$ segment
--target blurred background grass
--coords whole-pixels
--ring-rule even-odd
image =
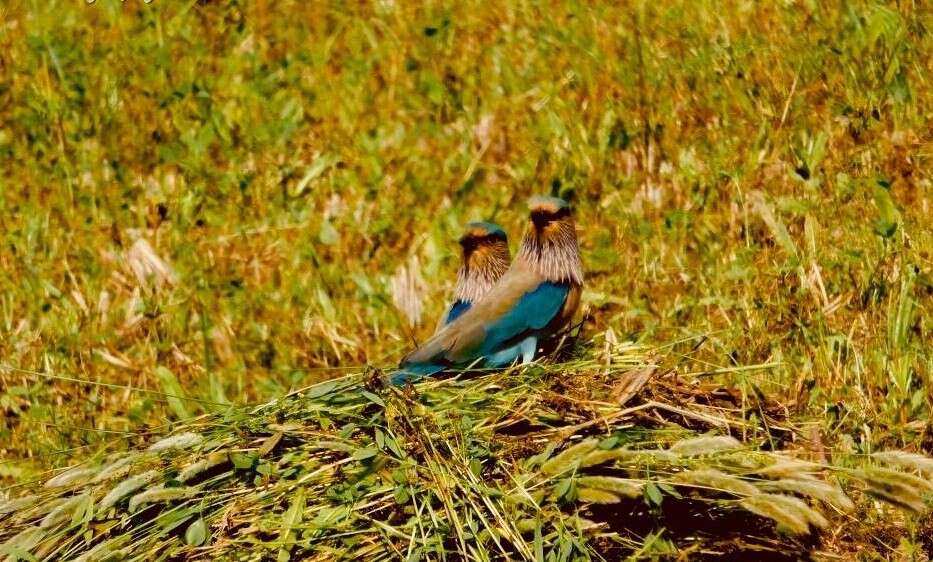
[[[670,349],[685,354],[684,376],[718,377],[744,391],[779,398],[798,423],[812,423],[817,443],[866,452],[883,445],[931,450],[933,243],[931,223],[931,13],[916,2],[642,2],[376,3],[276,2],[11,1],[0,6],[0,333],[0,477],[11,483],[127,440],[138,441],[163,424],[234,403],[256,402],[361,365],[390,366],[410,347],[408,319],[393,306],[393,278],[412,277],[425,308],[413,331],[418,339],[430,333],[455,277],[458,230],[470,219],[498,220],[518,242],[527,195],[550,192],[575,204],[587,277],[585,333],[658,345],[706,335]]]

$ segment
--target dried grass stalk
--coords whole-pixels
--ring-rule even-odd
[[[171,265],[157,254],[151,245],[145,238],[139,237],[135,241],[126,254],[125,261],[137,279],[139,286],[147,288],[151,282],[157,289],[166,286],[173,286],[177,284],[177,276]]]

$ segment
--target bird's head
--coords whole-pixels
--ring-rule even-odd
[[[540,238],[549,238],[574,227],[569,204],[561,198],[537,196],[531,198],[528,203],[531,223],[534,234]]]
[[[556,282],[571,282],[582,285],[583,279],[582,266],[579,255],[576,231],[569,204],[561,198],[536,196],[530,199],[528,204],[530,223],[523,240],[517,258],[531,266],[547,279]]]
[[[475,302],[488,292],[489,290],[508,268],[511,262],[511,257],[506,233],[499,225],[485,222],[475,222],[467,225],[459,241],[463,251],[463,258],[458,274],[456,293],[458,299],[468,302]]]
[[[500,253],[504,249],[508,254],[508,241],[505,231],[498,225],[486,222],[474,222],[467,225],[463,234],[459,240],[463,253],[464,262],[468,263],[476,254],[488,254]]]

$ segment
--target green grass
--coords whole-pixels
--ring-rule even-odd
[[[925,513],[923,496],[933,492],[933,458],[894,451],[866,455],[835,453],[831,463],[797,448],[769,452],[765,441],[789,431],[776,426],[790,421],[766,412],[767,402],[730,400],[718,392],[700,392],[671,369],[659,371],[650,359],[658,350],[616,343],[589,357],[564,364],[422,383],[417,390],[384,390],[376,378],[356,375],[334,379],[255,408],[235,408],[220,416],[202,416],[145,449],[93,459],[49,477],[1,505],[0,552],[16,558],[95,560],[206,559],[218,560],[397,559],[562,560],[667,559],[679,552],[703,559],[801,559],[821,545],[814,534],[822,531],[836,556],[866,550],[858,534],[876,531],[864,518],[875,509],[904,526],[903,510]],[[710,429],[744,434],[745,443],[725,434],[699,432]],[[748,410],[764,414],[757,422],[743,419]],[[931,529],[926,524],[913,532],[921,537]]]
[[[687,382],[725,389],[750,404],[767,397],[794,432],[789,442],[821,459],[895,449],[928,453],[933,381],[933,250],[931,162],[933,15],[918,2],[672,2],[434,3],[425,7],[390,1],[355,7],[315,2],[12,2],[0,5],[0,313],[0,479],[10,487],[46,477],[46,471],[147,444],[176,425],[207,412],[222,416],[368,365],[387,368],[433,328],[455,277],[459,228],[471,219],[496,220],[518,240],[527,195],[551,192],[574,202],[587,277],[579,357],[596,356],[604,342],[633,340],[650,347]],[[871,514],[870,550],[883,557],[925,546],[920,523]],[[423,280],[423,314],[413,330],[395,306],[391,279],[404,270]],[[757,428],[763,416],[740,407],[742,421]],[[766,433],[735,436],[765,446]]]

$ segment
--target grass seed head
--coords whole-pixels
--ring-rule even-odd
[[[599,504],[612,504],[619,503],[621,500],[620,496],[606,490],[594,488],[588,488],[580,486],[577,490],[577,497],[578,501]]]
[[[68,470],[48,480],[45,484],[45,488],[55,488],[81,485],[93,479],[99,472],[100,468],[82,468],[81,467]]]
[[[759,490],[752,484],[736,476],[714,469],[702,469],[698,470],[692,470],[679,473],[673,479],[679,483],[700,486],[740,496],[747,496],[759,494]]]
[[[767,481],[759,484],[760,489],[771,492],[787,492],[809,497],[820,501],[827,505],[831,505],[845,512],[853,510],[855,506],[853,502],[839,486],[827,482],[810,479],[780,479],[782,480]]]
[[[811,525],[821,528],[828,524],[827,520],[802,500],[791,496],[775,494],[756,494],[739,500],[739,505],[752,513],[771,519],[792,533],[800,535],[809,533]]]
[[[722,435],[720,436],[704,436],[691,439],[686,439],[675,442],[669,449],[670,452],[679,455],[688,457],[715,454],[726,451],[737,449],[742,447],[742,443],[730,436]]]
[[[873,453],[872,458],[889,465],[909,470],[914,470],[920,472],[926,479],[933,479],[933,458],[918,454],[901,451],[885,451]]]
[[[145,504],[166,502],[189,498],[197,492],[197,488],[185,487],[166,487],[159,485],[134,495],[129,499],[128,508],[129,513],[134,513],[141,506]]]
[[[121,477],[127,474],[130,470],[135,459],[132,455],[126,455],[102,467],[92,481],[92,483],[100,483],[112,479]]]
[[[541,465],[540,471],[547,476],[554,476],[570,470],[574,468],[590,453],[595,450],[600,440],[591,438],[576,444],[566,449]]]
[[[68,519],[77,507],[89,499],[90,495],[86,493],[70,497],[60,503],[45,516],[39,523],[40,528],[46,529],[54,526]]]
[[[161,439],[152,444],[147,450],[151,452],[161,452],[175,449],[180,450],[191,448],[198,445],[203,442],[204,438],[199,434],[191,432],[184,432]]]
[[[160,476],[160,472],[156,470],[151,470],[131,477],[125,480],[112,489],[101,501],[98,507],[98,511],[102,512],[112,507],[123,498],[139,489]]]
[[[642,496],[643,486],[641,482],[616,477],[606,476],[582,476],[576,479],[578,486],[593,489],[608,491],[621,496],[631,498],[638,498]]]

